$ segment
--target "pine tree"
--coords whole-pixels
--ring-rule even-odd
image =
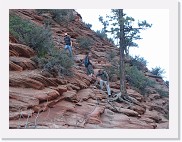
[[[99,20],[103,25],[104,26],[103,30],[107,33],[112,33],[110,34],[114,35],[115,39],[119,39],[119,45],[117,45],[120,49],[120,59],[119,63],[120,75],[120,93],[116,94],[114,99],[112,100],[118,100],[123,101],[136,102],[136,100],[135,99],[128,96],[126,91],[125,78],[125,56],[128,55],[129,55],[129,47],[138,47],[138,44],[133,41],[141,39],[140,35],[139,34],[141,30],[144,30],[151,27],[152,25],[147,23],[145,19],[145,21],[138,21],[138,25],[135,27],[133,26],[135,19],[131,17],[125,16],[127,15],[123,13],[123,9],[112,9],[112,14],[110,15],[106,15],[106,19],[108,20],[104,20],[100,15]]]

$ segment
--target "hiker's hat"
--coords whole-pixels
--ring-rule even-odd
[[[69,34],[65,33],[65,36]]]

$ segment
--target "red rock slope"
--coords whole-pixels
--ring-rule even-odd
[[[108,103],[107,98],[107,94],[93,86],[92,79],[87,76],[84,66],[79,64],[79,61],[86,55],[80,50],[76,51],[76,48],[73,48],[76,64],[72,69],[74,73],[74,77],[51,77],[44,74],[41,71],[31,59],[35,54],[33,50],[25,45],[19,44],[15,38],[10,34],[9,55],[9,65],[10,69],[9,74],[9,127],[14,129],[19,128],[80,128],[113,128],[136,129],[154,129],[169,128],[169,121],[163,116],[168,113],[168,107],[169,102],[167,97],[163,97],[156,93],[151,94],[146,98],[145,98],[135,90],[127,89],[128,94],[140,102],[140,105],[130,105],[123,103],[114,102]],[[63,38],[64,32],[68,32],[72,38],[74,46],[77,46],[76,39],[79,35],[84,36],[88,36],[94,40],[91,52],[92,52],[92,62],[96,71],[104,66],[110,65],[106,58],[107,54],[113,50],[118,53],[117,49],[113,47],[110,43],[100,38],[91,30],[85,27],[80,18],[79,14],[75,13],[76,17],[74,22],[70,23],[69,27],[65,28],[55,22],[52,25],[51,29],[53,32],[53,37],[56,47],[63,48]],[[43,17],[36,14],[34,10],[15,10],[15,12],[22,17],[30,20],[39,25],[43,25]],[[113,92],[119,91],[119,81],[109,83]],[[119,108],[120,113],[118,113],[114,108]],[[60,37],[62,42],[57,41]],[[161,83],[163,87],[165,85]]]

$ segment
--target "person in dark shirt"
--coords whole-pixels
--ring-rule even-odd
[[[109,84],[109,77],[106,71],[102,70],[99,70],[97,75],[96,76],[96,80],[98,76],[99,78],[100,76],[100,88],[103,89],[103,82],[106,86],[106,87],[108,94],[109,98],[111,96],[111,92]]]
[[[67,33],[65,33],[64,42],[65,40],[65,45],[64,49],[69,51],[69,56],[72,57],[73,56],[72,53],[72,42],[70,38]]]
[[[84,64],[86,68],[87,72],[87,76],[88,75],[92,77],[94,73],[94,72],[92,64],[89,59],[89,52],[87,52],[85,57],[84,60]]]

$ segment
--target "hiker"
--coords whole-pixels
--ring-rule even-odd
[[[109,77],[106,71],[102,70],[99,70],[97,75],[96,76],[96,80],[99,75],[100,79],[100,89],[103,89],[103,82],[106,86],[106,87],[108,94],[109,98],[111,95],[111,91],[109,85]]]
[[[86,68],[87,72],[87,76],[88,75],[92,77],[94,73],[94,72],[92,64],[89,59],[89,52],[87,52],[85,57],[84,60],[84,64]]]
[[[64,49],[66,52],[67,48],[69,52],[69,56],[72,57],[73,56],[72,53],[72,42],[70,38],[66,32],[64,37],[65,45]]]

